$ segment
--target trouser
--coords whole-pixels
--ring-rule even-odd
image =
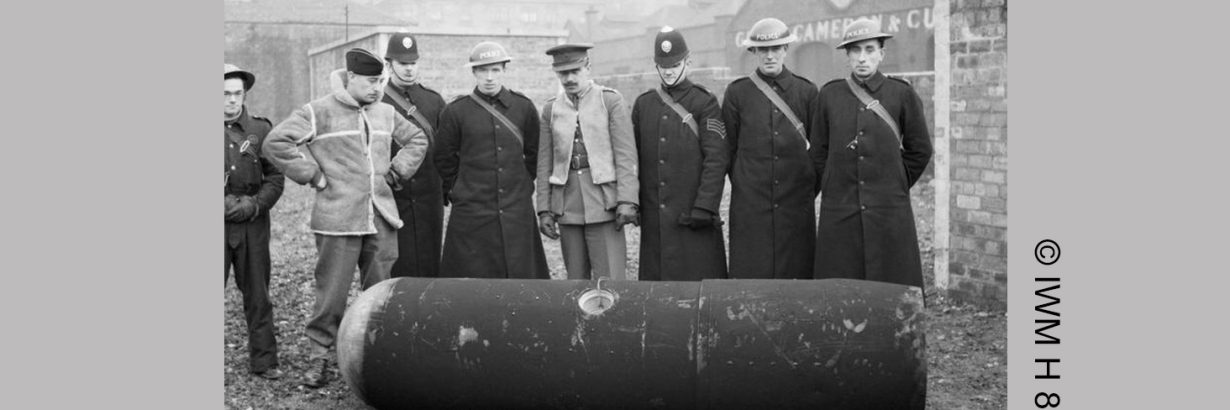
[[[626,241],[623,231],[616,231],[614,220],[609,222],[581,225],[559,225],[561,237],[561,245],[564,262],[569,279],[587,279],[603,277],[622,280],[626,278]]]
[[[376,234],[352,236],[315,235],[318,254],[318,261],[315,272],[315,303],[306,330],[307,336],[312,341],[311,358],[316,359],[328,357],[328,350],[334,346],[337,333],[345,308],[356,265],[360,275],[359,279],[363,290],[389,278],[391,268],[398,256],[396,230],[377,214],[375,218]]]
[[[273,306],[269,297],[269,289],[271,266],[269,247],[269,220],[265,218],[247,223],[227,224],[226,229],[224,268],[224,286],[229,280],[230,273],[233,269],[237,287],[242,294],[243,309],[248,332],[249,365],[252,372],[263,372],[278,365],[276,341],[274,333],[273,316]]]

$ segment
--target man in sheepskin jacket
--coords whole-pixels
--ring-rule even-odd
[[[380,101],[384,87],[383,62],[369,51],[355,48],[346,53],[346,73],[339,70],[332,74],[334,92],[298,109],[271,131],[264,144],[266,155],[291,180],[301,184],[309,184],[317,190],[310,226],[315,236],[319,256],[315,272],[315,305],[305,333],[312,342],[311,362],[303,384],[319,388],[328,382],[328,351],[334,344],[355,267],[359,268],[361,285],[365,289],[389,277],[391,267],[398,257],[396,232],[402,225],[390,186],[397,186],[414,175],[423,161],[429,140],[421,129],[395,112],[393,107]],[[403,148],[390,159],[390,146],[395,141]]]

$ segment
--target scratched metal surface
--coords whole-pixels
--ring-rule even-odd
[[[908,408],[925,397],[921,292],[903,286],[844,280],[804,281],[761,280],[684,282],[495,280],[403,278],[387,281],[363,294],[348,312],[339,335],[339,364],[355,392],[376,408],[552,408],[556,409],[709,408]],[[588,291],[599,288],[610,297],[577,301]]]
[[[702,282],[697,367],[699,408],[714,409],[771,408],[846,409],[922,409],[925,404],[926,369],[921,291],[916,288],[884,283],[839,279],[815,281],[753,281],[715,280]]]

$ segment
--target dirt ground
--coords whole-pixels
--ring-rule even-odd
[[[284,195],[272,212],[273,221],[271,250],[273,258],[273,275],[270,285],[281,368],[288,376],[276,381],[268,381],[251,375],[248,370],[246,328],[243,318],[241,296],[233,284],[228,283],[224,298],[224,406],[228,409],[370,409],[350,393],[349,387],[338,378],[321,389],[306,389],[298,385],[298,378],[306,369],[309,345],[303,330],[312,306],[313,270],[316,256],[313,239],[307,228],[312,201],[312,190],[288,182]],[[1004,311],[989,311],[950,300],[931,286],[926,289],[927,307],[928,409],[1006,409],[1006,315]],[[926,281],[932,283],[932,252],[933,188],[928,179],[914,188],[913,195]],[[564,273],[557,240],[544,242],[553,277],[562,278]],[[630,275],[635,277],[640,231],[634,228],[628,242]],[[352,289],[352,297],[358,294],[357,283]]]

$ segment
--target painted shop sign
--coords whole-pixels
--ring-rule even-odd
[[[932,6],[874,14],[833,18],[811,22],[794,24],[790,25],[792,33],[798,37],[800,43],[816,42],[837,43],[841,38],[844,27],[858,18],[865,17],[879,21],[884,32],[898,36],[913,37],[917,35],[929,35],[934,29],[934,14]],[[746,37],[746,31],[738,31],[735,35],[735,44],[742,44]]]

